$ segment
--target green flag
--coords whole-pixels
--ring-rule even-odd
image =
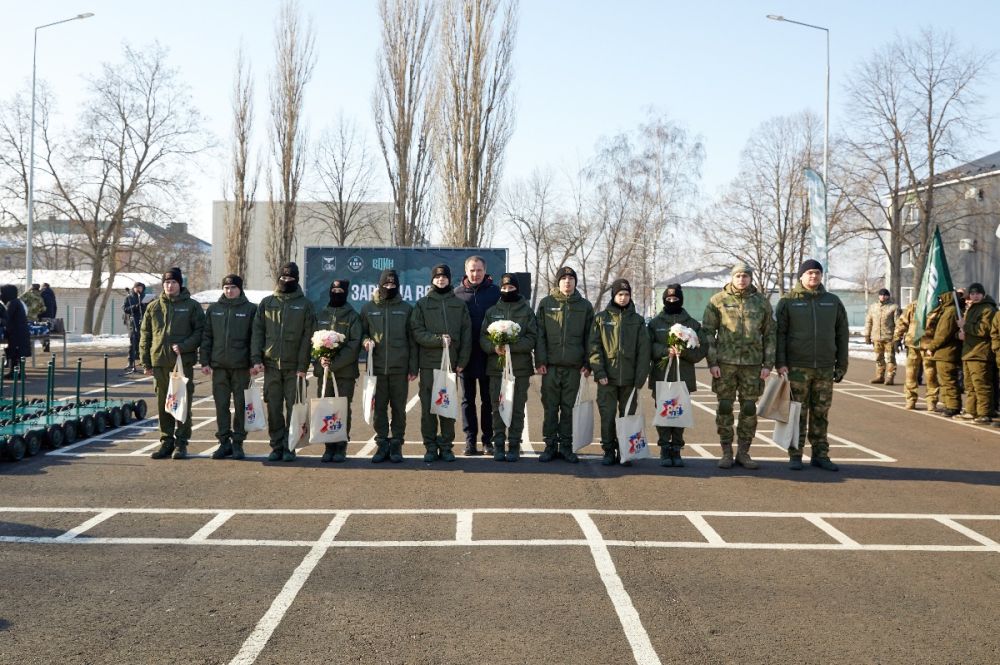
[[[930,242],[924,272],[922,278],[915,312],[916,328],[914,334],[914,341],[921,339],[924,333],[926,320],[929,314],[938,304],[941,294],[953,291],[953,285],[939,230],[936,226],[934,235]]]

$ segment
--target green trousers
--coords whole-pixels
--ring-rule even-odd
[[[730,444],[734,442],[734,403],[738,396],[740,403],[739,420],[735,433],[737,440],[741,442],[751,442],[755,436],[758,424],[756,402],[760,397],[763,387],[763,382],[760,377],[762,367],[755,365],[741,365],[719,364],[720,377],[712,379],[712,389],[718,397],[716,416],[717,431],[721,443]]]
[[[376,444],[385,446],[391,440],[400,443],[404,442],[406,423],[406,405],[408,393],[408,382],[406,374],[394,374],[390,375],[378,374],[376,378],[376,384],[374,404],[373,424]]]
[[[683,437],[684,432],[684,428],[676,427],[666,427],[656,426],[657,436],[657,444],[662,447],[666,447],[683,448],[685,444]]]
[[[906,370],[904,389],[905,396],[908,401],[916,402],[918,398],[918,390],[921,371],[926,387],[926,396],[927,402],[936,405],[939,397],[939,387],[935,362],[923,356],[916,347],[907,347]]]
[[[421,369],[419,376],[419,395],[421,407],[421,436],[425,446],[440,444],[448,447],[452,446],[455,438],[455,420],[439,416],[430,412],[430,408],[432,404],[433,369]]]
[[[541,387],[541,394],[544,413],[542,433],[546,445],[572,444],[572,415],[581,380],[580,368],[549,365],[546,374],[542,376]]]
[[[296,372],[293,368],[289,370],[265,367],[263,397],[266,404],[270,445],[273,450],[285,450],[288,446],[288,428],[292,409],[296,401],[297,383]]]
[[[828,414],[833,398],[833,376],[834,368],[801,368],[791,367],[788,374],[792,400],[802,404],[799,422],[799,449],[791,448],[789,452],[790,457],[801,457],[807,437],[811,447],[811,455],[815,458],[829,458],[829,444],[827,436],[828,422]]]
[[[215,404],[217,425],[216,438],[223,444],[229,442],[241,444],[246,438],[246,431],[244,425],[245,408],[246,410],[244,391],[249,385],[250,381],[249,368],[230,369],[220,368],[213,368],[212,377],[212,393]],[[230,414],[230,405],[231,399],[234,407],[234,413]]]
[[[604,451],[618,450],[617,430],[615,421],[617,417],[634,414],[638,406],[640,391],[633,386],[618,386],[610,384],[602,385],[598,384],[596,400],[601,423],[601,446]],[[633,389],[637,392],[628,414],[625,413],[625,408]]]
[[[175,367],[153,367],[154,387],[157,400],[158,422],[159,426],[161,443],[170,443],[186,446],[191,436],[192,426],[192,407],[194,393],[193,364],[183,364],[184,375],[188,378],[187,389],[188,411],[186,419],[183,423],[178,423],[173,416],[165,410],[165,401],[169,386],[170,375]]]
[[[334,393],[333,384],[335,379],[337,392],[339,396],[347,398],[348,409],[347,414],[346,423],[348,438],[350,442],[351,423],[352,423],[353,398],[356,384],[356,379],[352,377],[335,377],[331,374],[327,381],[326,392],[326,397],[333,397]],[[316,397],[321,397],[323,394],[323,380],[321,376],[317,384]]]
[[[507,445],[520,447],[522,441],[524,425],[524,413],[531,376],[515,377],[514,390],[513,409],[510,427],[506,426],[500,415],[499,406],[499,399],[502,381],[500,376],[490,376],[490,398],[492,406],[493,428],[493,446],[501,446]]]
[[[934,360],[937,372],[937,377],[940,388],[940,401],[945,409],[957,410],[961,410],[961,394],[959,386],[959,374],[960,364],[948,361]]]

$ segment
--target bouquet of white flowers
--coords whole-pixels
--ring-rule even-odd
[[[311,340],[312,349],[311,354],[312,358],[318,360],[325,357],[331,359],[335,356],[336,352],[346,339],[344,334],[331,330],[319,330],[313,333]]]
[[[678,357],[685,348],[690,349],[699,348],[700,342],[697,332],[690,328],[675,322],[670,328],[667,335],[667,346],[674,349]],[[661,368],[666,368],[669,363],[670,356],[666,355],[658,361]]]
[[[520,325],[515,322],[508,320],[501,320],[491,323],[487,328],[488,337],[495,347],[507,346],[517,341],[521,331]],[[502,367],[505,363],[506,353],[498,359],[498,365]]]

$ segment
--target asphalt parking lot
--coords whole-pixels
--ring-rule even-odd
[[[787,470],[785,453],[768,439],[773,424],[763,421],[752,451],[762,469],[719,471],[713,395],[702,385],[682,469],[660,468],[652,458],[628,468],[600,466],[598,445],[590,446],[580,464],[538,463],[542,422],[536,384],[529,398],[525,455],[516,465],[479,457],[424,464],[418,434],[419,409],[412,384],[404,463],[372,465],[373,432],[360,416],[359,391],[347,464],[320,464],[321,446],[305,447],[295,463],[267,462],[264,434],[250,436],[247,461],[212,460],[215,426],[209,379],[198,377],[190,460],[150,460],[157,445],[155,421],[148,419],[0,468],[0,663],[198,662],[211,663],[1000,663],[1000,638],[996,630],[1000,583],[1000,430],[903,409],[902,387],[870,386],[871,363],[854,359],[847,379],[837,386],[831,416],[831,455],[841,472]],[[111,397],[151,399],[151,379],[112,376]],[[83,393],[103,394],[100,353],[84,356]],[[57,398],[72,398],[73,368],[57,371]],[[32,372],[28,395],[43,392],[44,367]]]

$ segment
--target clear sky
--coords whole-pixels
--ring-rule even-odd
[[[651,106],[663,111],[704,139],[707,155],[702,188],[709,195],[735,176],[740,152],[752,129],[768,118],[809,108],[822,116],[824,95],[825,33],[764,18],[770,13],[831,28],[831,111],[834,131],[842,120],[843,85],[858,62],[897,34],[910,35],[927,26],[953,31],[962,45],[993,49],[1000,20],[1000,3],[913,0],[818,2],[738,0],[700,2],[620,0],[616,2],[552,0],[522,0],[516,59],[517,122],[507,159],[507,177],[527,176],[535,166],[572,170],[590,155],[597,138],[635,127]],[[66,117],[86,95],[86,77],[98,74],[100,62],[117,60],[123,40],[137,46],[157,40],[171,49],[170,61],[192,89],[195,102],[223,149],[228,141],[230,93],[236,50],[243,39],[257,78],[258,141],[264,141],[267,75],[272,66],[273,27],[280,0],[175,0],[168,2],[109,0],[0,0],[5,35],[0,42],[0,90],[4,99],[30,82],[33,27],[92,10],[95,17],[39,31],[38,76],[50,84]],[[316,25],[318,62],[306,101],[308,123],[314,136],[341,111],[361,124],[375,148],[370,109],[379,34],[375,0],[301,0],[301,7]],[[204,159],[190,214],[194,231],[210,240],[210,200],[220,198],[226,155],[222,150]],[[1000,120],[993,116],[969,157],[986,155],[1000,148]],[[1000,104],[1000,70],[994,68],[984,80],[987,110]]]

